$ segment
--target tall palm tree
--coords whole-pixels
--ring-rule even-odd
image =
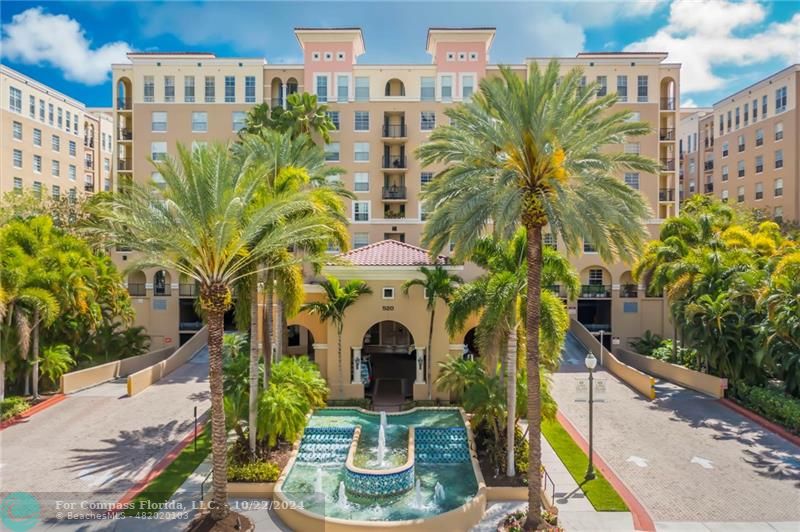
[[[371,288],[362,280],[351,280],[342,285],[337,278],[330,276],[320,284],[325,292],[325,300],[305,303],[300,309],[313,315],[317,315],[323,323],[330,321],[334,324],[337,334],[338,369],[340,378],[339,387],[340,396],[343,395],[344,377],[342,362],[342,337],[345,314],[348,308],[355,304],[362,295],[372,293]]]
[[[419,286],[423,288],[426,301],[426,307],[429,313],[429,330],[426,354],[426,378],[429,401],[432,396],[432,344],[436,305],[440,299],[447,305],[456,287],[464,281],[458,276],[450,273],[438,264],[435,268],[420,267],[419,271],[423,274],[423,278],[411,279],[403,283],[402,288],[403,293],[407,295],[411,286]]]
[[[116,244],[127,246],[141,253],[140,265],[156,265],[175,270],[200,283],[200,302],[208,325],[209,379],[211,394],[213,481],[212,519],[219,520],[229,513],[226,488],[227,478],[226,428],[223,400],[222,355],[224,314],[231,304],[231,288],[239,279],[260,273],[257,266],[263,258],[282,249],[312,241],[330,230],[322,218],[314,214],[297,218],[297,212],[314,213],[310,202],[295,199],[274,201],[255,209],[251,208],[262,181],[262,170],[255,164],[241,164],[230,156],[229,145],[213,144],[193,152],[179,145],[177,158],[154,164],[165,180],[163,187],[131,185],[127,192],[97,202],[98,223],[89,230],[108,234]]]
[[[303,93],[295,93],[288,95],[286,100],[287,106],[270,108],[267,103],[256,104],[249,110],[245,119],[245,125],[238,134],[259,134],[266,129],[281,132],[289,132],[294,137],[301,135],[308,135],[307,141],[312,142],[310,136],[318,133],[325,143],[330,142],[330,132],[336,129],[327,112],[329,107],[325,104],[319,104],[316,95],[305,92]]]
[[[606,149],[610,145],[619,145],[651,130],[649,124],[631,121],[632,112],[611,110],[617,99],[615,94],[597,97],[597,84],[582,86],[580,69],[571,70],[562,76],[557,62],[553,61],[543,70],[534,64],[525,80],[506,67],[501,69],[499,76],[482,79],[479,91],[466,103],[446,110],[452,124],[439,127],[416,153],[424,165],[442,164],[446,166],[422,192],[427,212],[432,213],[425,226],[423,241],[434,253],[453,241],[455,257],[466,257],[492,221],[495,233],[507,238],[521,225],[527,229],[527,272],[526,345],[530,439],[529,479],[529,510],[525,528],[542,527],[538,488],[540,481],[540,421],[539,333],[542,255],[542,229],[549,224],[551,231],[565,242],[568,251],[577,253],[581,240],[589,240],[604,260],[633,261],[647,236],[645,222],[650,215],[645,199],[612,175],[623,168],[652,173],[659,171],[656,163],[639,155]]]

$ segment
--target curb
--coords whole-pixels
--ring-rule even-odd
[[[656,528],[650,514],[632,492],[595,450],[593,453],[593,461],[598,469],[619,494],[628,506],[632,516],[635,531],[651,532],[655,532]],[[559,410],[556,415],[557,419],[583,452],[588,454],[588,443],[585,439],[567,417]]]
[[[195,437],[201,434],[209,421],[209,419],[198,420],[197,432],[193,429],[164,456],[156,463],[146,476],[138,481],[119,499],[115,505],[115,509],[110,511],[117,513],[121,512],[125,510],[125,505],[131,501],[143,491],[151,481],[161,474],[178,456],[183,450],[193,442]]]
[[[68,397],[60,392],[32,406],[23,412],[12,418],[1,423],[0,424],[0,431],[6,428],[17,424],[27,420],[31,416],[48,408],[66,399]]]
[[[733,401],[726,398],[721,398],[717,400],[725,406],[730,409],[762,427],[795,445],[800,447],[800,436],[793,434],[783,427],[769,420]]]

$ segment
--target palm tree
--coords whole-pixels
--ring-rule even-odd
[[[313,301],[304,304],[300,309],[313,315],[317,315],[323,323],[330,321],[334,324],[337,334],[338,369],[340,378],[339,387],[340,396],[343,395],[344,378],[342,362],[342,337],[345,312],[363,295],[372,293],[372,289],[362,280],[351,280],[342,285],[337,278],[330,276],[320,284],[325,292],[325,301]]]
[[[424,229],[423,243],[436,253],[453,241],[456,258],[466,257],[492,221],[494,233],[507,238],[521,225],[527,229],[527,271],[526,346],[528,389],[528,414],[530,431],[529,488],[529,510],[525,526],[530,529],[542,526],[538,488],[540,481],[540,409],[539,334],[542,255],[542,229],[549,224],[552,232],[564,241],[569,252],[576,253],[582,240],[590,241],[604,260],[633,261],[647,236],[645,222],[650,216],[645,199],[612,175],[623,168],[656,174],[659,165],[639,155],[605,149],[610,145],[620,145],[632,137],[648,133],[651,129],[647,123],[631,121],[630,111],[612,112],[616,94],[597,97],[597,84],[582,86],[580,69],[571,70],[562,77],[558,63],[553,61],[543,71],[534,63],[525,81],[508,68],[501,68],[499,76],[484,78],[470,102],[446,110],[452,124],[438,127],[417,153],[424,166],[439,164],[446,166],[422,192],[427,212],[432,212]]]
[[[305,92],[303,93],[294,93],[287,96],[285,109],[281,107],[275,107],[271,109],[267,103],[256,104],[249,110],[245,119],[245,125],[239,133],[240,137],[245,134],[260,134],[265,130],[271,130],[283,133],[288,132],[294,137],[307,134],[306,140],[313,143],[311,134],[319,134],[325,143],[330,142],[330,132],[336,129],[327,112],[329,107],[325,104],[319,104],[316,95]]]
[[[211,398],[213,472],[213,498],[210,517],[218,521],[229,513],[226,489],[227,476],[226,429],[223,400],[222,355],[224,314],[231,304],[231,288],[239,279],[259,273],[255,266],[265,257],[294,245],[304,245],[330,230],[321,217],[317,216],[306,200],[279,200],[251,209],[262,180],[262,170],[255,164],[240,164],[231,157],[229,145],[215,144],[193,151],[179,145],[177,158],[154,164],[166,182],[161,188],[132,184],[126,192],[97,202],[98,223],[91,228],[91,232],[105,232],[117,244],[127,246],[141,253],[140,265],[156,265],[175,270],[200,283],[200,302],[208,325],[209,375]],[[297,212],[310,213],[303,217],[296,217]]]
[[[426,378],[429,401],[432,396],[431,370],[432,362],[432,340],[434,327],[436,304],[440,300],[447,304],[457,286],[463,282],[459,276],[451,274],[442,266],[438,265],[434,268],[420,267],[419,271],[423,274],[424,278],[411,279],[403,283],[402,288],[403,293],[407,295],[411,286],[421,286],[424,290],[424,296],[426,300],[426,307],[429,313],[429,330],[426,354]]]

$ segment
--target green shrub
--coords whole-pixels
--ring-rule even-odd
[[[24,397],[11,396],[4,399],[0,402],[0,421],[5,421],[14,417],[20,414],[29,408],[29,403]]]
[[[630,342],[632,349],[638,353],[645,355],[650,355],[654,349],[658,348],[662,343],[663,337],[657,334],[651,333],[653,332],[647,329],[642,336],[635,340]]]
[[[695,349],[679,346],[677,350],[677,359],[673,358],[673,339],[664,339],[659,346],[651,351],[649,356],[667,362],[683,366],[690,369],[697,370],[697,352]]]
[[[800,435],[800,401],[777,389],[757,386],[749,386],[739,382],[732,390],[734,398],[745,407],[786,428],[793,433]]]
[[[255,462],[239,464],[229,464],[228,469],[228,480],[235,482],[276,482],[280,475],[280,469],[274,462],[268,462],[263,461],[259,462]]]

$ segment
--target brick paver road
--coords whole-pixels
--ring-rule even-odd
[[[126,396],[126,380],[111,382],[70,395],[63,401],[33,416],[26,422],[9,427],[0,432],[0,494],[19,491],[33,493],[41,502],[43,516],[55,516],[54,500],[115,502],[183,438],[193,430],[194,406],[198,405],[198,416],[209,408],[207,351],[203,349],[184,365],[148,389],[133,397]]]
[[[596,450],[639,499],[656,522],[773,522],[800,521],[800,448],[749,421],[713,399],[665,382],[658,382],[656,401],[648,401],[604,371],[598,370],[598,378],[605,380],[607,391],[596,396],[605,401],[594,405],[594,444]],[[586,350],[571,334],[567,342],[561,368],[554,376],[553,392],[561,410],[584,436],[588,436],[588,416],[587,391],[577,391],[576,380],[586,376],[584,361]]]

